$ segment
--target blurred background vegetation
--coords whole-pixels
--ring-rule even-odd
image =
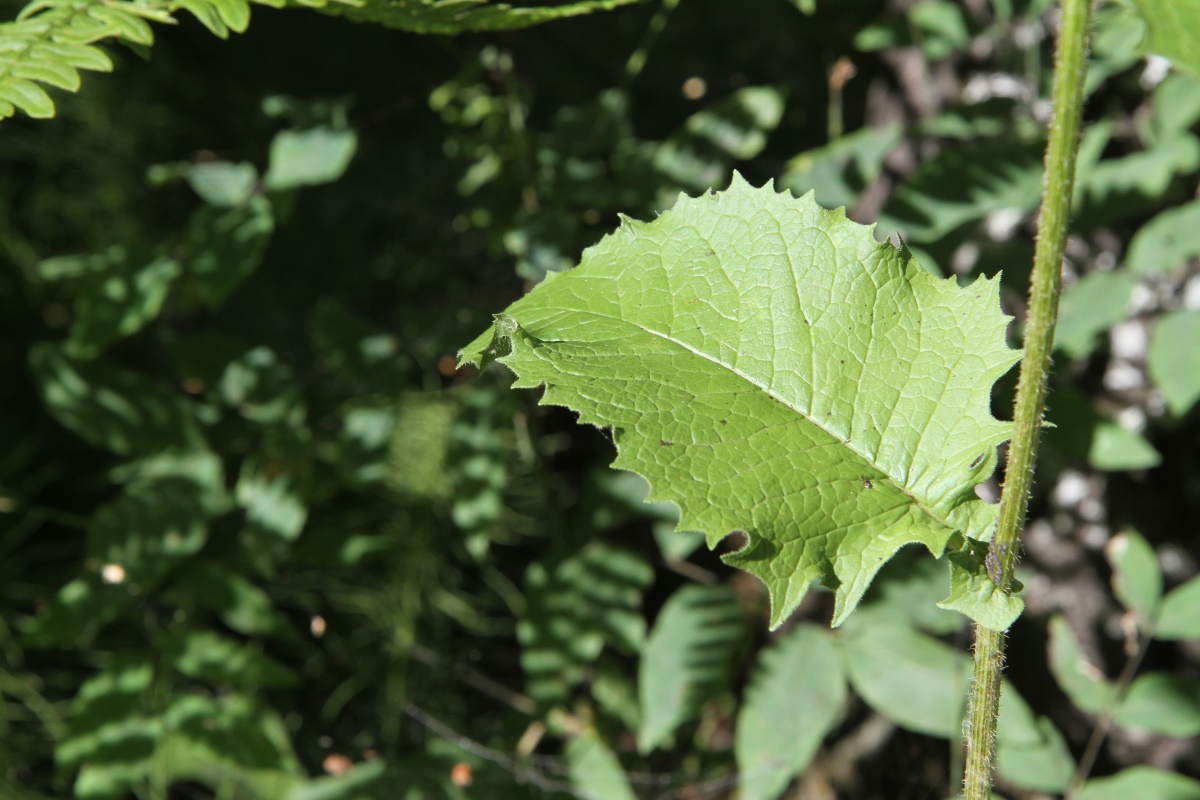
[[[962,617],[932,606],[946,591],[945,565],[902,552],[846,628],[829,632],[830,595],[814,592],[788,626],[768,635],[765,592],[674,525],[674,508],[644,505],[641,479],[609,470],[610,438],[508,387],[506,373],[456,371],[454,353],[510,301],[618,225],[618,213],[648,219],[678,196],[726,186],[735,167],[756,185],[769,180],[901,236],[928,269],[966,281],[1002,270],[1017,342],[1038,194],[1055,10],[1044,0],[663,1],[518,30],[426,37],[295,9],[255,9],[249,31],[222,42],[185,14],[148,46],[107,46],[116,73],[86,76],[80,94],[56,94],[57,120],[9,119],[0,132],[0,410],[0,797],[340,800],[441,797],[922,798],[953,796],[962,770],[957,744],[970,631]],[[1000,744],[1000,791],[1010,798],[1055,796],[1094,757],[1086,797],[1200,797],[1200,545],[1200,354],[1200,66],[1148,53],[1144,4],[1107,3],[1099,10],[1051,417],[1022,570],[1028,610],[1014,629]],[[1012,385],[1000,386],[995,413],[1007,418]]]

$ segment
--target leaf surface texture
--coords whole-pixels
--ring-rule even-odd
[[[847,221],[842,210],[822,210],[809,195],[798,199],[735,179],[728,191],[680,200],[674,209],[649,224],[630,220],[587,252],[577,270],[547,279],[463,351],[462,361],[481,364],[497,358],[517,373],[516,387],[546,387],[543,403],[572,407],[584,421],[612,428],[619,454],[613,466],[640,473],[653,485],[649,499],[675,502],[681,509],[680,530],[705,530],[711,547],[736,530],[747,543],[727,560],[759,577],[771,591],[773,625],[778,625],[796,608],[814,579],[836,590],[835,625],[852,610],[880,566],[904,544],[920,543],[939,556],[954,533],[988,539],[997,509],[978,500],[973,488],[994,471],[996,446],[1009,436],[1009,425],[990,416],[990,387],[1020,356],[1005,343],[997,279],[980,280],[966,289],[927,274],[906,251],[875,242],[869,228]]]

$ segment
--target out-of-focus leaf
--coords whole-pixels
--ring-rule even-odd
[[[1200,340],[1200,311],[1180,311],[1165,314],[1157,320],[1147,354],[1147,365],[1150,376],[1163,395],[1171,412],[1177,416],[1182,416],[1187,413],[1200,397],[1200,347],[1195,346]]]
[[[1153,53],[1166,57],[1179,67],[1185,69],[1196,77],[1200,77],[1200,39],[1195,32],[1200,31],[1200,0],[1132,0],[1147,25],[1146,49]]]
[[[1141,227],[1134,236],[1130,244],[1126,260],[1127,269],[1138,273],[1165,272],[1184,266],[1189,259],[1200,257],[1200,199],[1165,210]]]
[[[1142,625],[1147,627],[1153,623],[1162,591],[1162,577],[1155,551],[1140,534],[1132,530],[1127,530],[1111,538],[1105,546],[1105,555],[1113,571],[1112,581],[1114,592],[1119,600],[1128,610],[1136,612]]]
[[[681,131],[663,143],[654,157],[654,167],[679,185],[690,190],[704,190],[721,185],[728,180],[734,161],[751,159],[764,148],[769,133],[777,127],[782,117],[785,95],[774,87],[760,86],[741,89],[723,100],[689,118]]]
[[[111,274],[79,296],[75,304],[75,320],[71,328],[68,349],[71,354],[83,358],[95,357],[116,340],[136,333],[160,313],[172,283],[181,273],[182,269],[177,261],[166,258],[159,258],[126,274]]]
[[[842,717],[847,694],[844,671],[838,651],[828,631],[807,624],[799,625],[762,652],[737,718],[734,745],[739,777],[739,797],[745,800],[774,800],[810,762],[823,740]]]
[[[1167,76],[1155,89],[1153,95],[1154,114],[1149,123],[1149,138],[1160,141],[1182,135],[1189,135],[1189,131],[1200,118],[1200,79],[1179,73],[1174,73]]]
[[[629,675],[629,670],[620,657],[614,654],[602,653],[591,672],[590,683],[591,694],[598,707],[622,723],[627,730],[640,731],[642,712],[639,704],[637,680]]]
[[[227,209],[211,206],[200,209],[189,222],[187,241],[189,249],[188,269],[191,288],[199,300],[210,309],[218,309],[239,285],[255,271],[261,263],[274,230],[274,213],[270,201],[260,195],[241,205]]]
[[[1141,435],[1109,420],[1100,420],[1095,425],[1091,445],[1088,451],[1088,463],[1096,469],[1108,471],[1121,471],[1154,468],[1161,463],[1161,456],[1151,443]]]
[[[1093,467],[1100,470],[1117,471],[1153,468],[1161,462],[1161,456],[1144,437],[1102,417],[1093,407],[1087,396],[1075,390],[1065,387],[1055,391],[1048,403],[1047,420],[1055,425],[1043,434],[1044,443],[1050,448],[1070,457],[1084,459]]]
[[[271,144],[269,167],[264,179],[265,186],[273,191],[329,183],[335,181],[343,175],[357,149],[357,134],[352,130],[337,130],[323,125],[303,131],[284,130],[277,134]]]
[[[203,447],[182,450],[176,449],[164,450],[134,461],[126,462],[111,472],[113,480],[119,483],[131,483],[150,482],[166,479],[183,479],[198,488],[202,510],[209,516],[216,516],[228,510],[231,504],[229,493],[226,488],[224,467],[219,456],[211,450]]]
[[[1063,350],[1073,359],[1085,358],[1094,350],[1097,337],[1127,316],[1136,278],[1127,271],[1090,273],[1064,291],[1061,298],[1058,321],[1055,331],[1055,347]]]
[[[90,442],[123,455],[150,454],[174,447],[186,449],[201,441],[193,407],[185,398],[139,374],[100,361],[82,362],[72,360],[53,344],[41,343],[30,349],[30,362],[48,412],[66,427]]]
[[[1157,207],[1175,177],[1200,170],[1200,139],[1193,135],[1181,135],[1162,142],[1148,149],[1118,158],[1104,159],[1080,176],[1076,194],[1078,209],[1075,214],[1080,223],[1088,227],[1098,227]]]
[[[156,770],[162,778],[170,780],[195,780],[213,787],[240,785],[258,797],[284,797],[302,775],[297,758],[292,750],[289,731],[278,714],[243,695],[229,695],[216,698],[195,694],[184,694],[175,698],[161,714],[166,735],[158,744],[155,755]]]
[[[252,645],[229,638],[208,630],[173,632],[166,634],[160,643],[162,650],[170,659],[172,666],[184,675],[220,686],[242,687],[247,689],[288,687],[298,682],[298,676],[289,668],[284,666]]]
[[[1140,800],[1200,800],[1200,782],[1180,774],[1147,766],[1135,766],[1123,770],[1112,776],[1088,780],[1076,796],[1076,800],[1129,800],[1133,798]]]
[[[957,738],[961,729],[966,691],[970,681],[970,664],[962,652],[904,625],[880,623],[868,618],[858,622],[851,616],[842,642],[849,683],[869,706],[886,718],[907,729],[944,738]]]
[[[71,704],[67,734],[55,749],[55,760],[60,766],[70,768],[83,767],[74,787],[75,798],[106,798],[123,795],[130,785],[144,779],[157,742],[162,732],[162,723],[146,710],[146,697],[154,677],[154,669],[148,656],[121,656],[100,673],[83,683]]]
[[[645,643],[640,661],[638,682],[642,723],[638,730],[638,750],[647,754],[667,741],[679,726],[693,718],[704,701],[725,682],[737,646],[742,636],[742,615],[733,592],[724,586],[711,587],[690,585],[676,591],[663,607]]]
[[[396,335],[383,330],[356,316],[342,304],[330,298],[322,298],[313,309],[308,319],[308,332],[310,341],[323,366],[333,372],[339,379],[360,382],[370,390],[396,395],[406,388],[407,367]]]
[[[653,580],[653,569],[633,552],[615,549],[596,540],[564,558],[536,563],[527,570],[525,582],[527,608],[517,630],[529,695],[540,702],[556,702],[566,699],[570,692],[582,679],[584,666],[594,662],[606,644],[627,652],[640,651],[645,634],[645,620],[639,611],[643,591]]]
[[[97,255],[59,257],[43,261],[39,266],[39,274],[50,280],[66,279],[75,285],[74,318],[66,351],[77,358],[94,358],[117,340],[134,334],[159,315],[174,280],[181,274],[182,268],[176,260],[141,249],[132,250],[122,247],[113,247]]]
[[[267,443],[263,450],[246,459],[239,476],[235,492],[238,505],[245,509],[248,521],[289,541],[294,540],[302,531],[308,515],[306,492],[311,476],[311,456],[303,442],[287,437],[278,437]]]
[[[879,177],[882,169],[884,158],[900,142],[903,130],[899,123],[886,126],[864,128],[836,139],[823,146],[800,154],[789,160],[779,181],[780,188],[790,189],[797,197],[814,190],[817,203],[826,208],[852,207],[859,193]]]
[[[285,800],[373,800],[384,797],[379,792],[381,783],[387,772],[387,765],[385,761],[378,759],[373,761],[355,765],[354,769],[343,775],[329,776],[314,779],[292,790]]]
[[[1023,144],[997,139],[947,148],[936,157],[924,162],[912,178],[894,192],[885,205],[878,222],[877,231],[883,235],[899,230],[905,239],[920,243],[935,242],[965,224],[980,220],[993,212],[1012,209],[1025,213],[1033,209],[1040,199],[1042,167],[1042,145],[1038,143]]]
[[[1120,726],[1150,731],[1166,736],[1178,738],[1189,738],[1200,735],[1200,680],[1190,676],[1157,672],[1140,675],[1133,683],[1128,693],[1116,711],[1114,719]]]
[[[937,603],[946,597],[949,587],[946,562],[923,557],[919,548],[909,546],[902,549],[881,571],[864,598],[857,615],[884,624],[905,625],[938,635],[953,633],[962,629],[967,622],[961,614],[938,607]]]
[[[1142,44],[1145,34],[1145,25],[1134,9],[1125,3],[1106,3],[1097,8],[1093,18],[1093,32],[1086,82],[1086,93],[1091,94],[1110,77],[1128,69],[1143,56]]]
[[[1168,640],[1189,639],[1200,639],[1200,576],[1196,576],[1167,593],[1161,603],[1157,622],[1154,633],[1156,638]]]
[[[567,745],[566,752],[569,776],[578,796],[587,800],[635,800],[636,796],[633,791],[616,755],[595,733],[587,733],[571,740]]]
[[[199,605],[212,609],[228,628],[248,636],[276,636],[291,638],[295,636],[295,631],[288,619],[276,609],[268,595],[264,591],[230,568],[209,559],[197,558],[190,560],[180,568],[173,582],[175,590],[184,593]]]
[[[1076,767],[1066,740],[1049,719],[1042,717],[1037,719],[1036,729],[1042,737],[1041,741],[1031,744],[1013,742],[999,733],[997,738],[996,753],[997,767],[1005,782],[1022,789],[1041,792],[1060,793],[1067,787]],[[1013,694],[1011,687],[1006,687],[1005,694]]]
[[[389,465],[390,445],[397,420],[397,410],[391,401],[352,404],[343,410],[341,416],[342,427],[338,437],[338,458],[340,467],[350,485],[360,485],[386,481],[393,472]],[[426,469],[435,470],[441,464],[429,464]]]
[[[924,136],[933,136],[964,141],[1005,136],[1023,141],[1037,138],[1041,133],[1037,123],[1017,118],[1015,99],[1006,97],[993,97],[986,100],[959,105],[951,105],[937,115],[914,122],[912,132]],[[1086,162],[1082,158],[1084,146],[1081,142],[1080,167]]]
[[[912,5],[907,13],[910,23],[920,31],[920,41],[921,47],[927,57],[932,60],[943,59],[955,52],[965,49],[970,44],[970,34],[967,28],[962,9],[959,4],[948,0],[933,0]]]
[[[191,482],[176,477],[131,485],[118,499],[101,507],[94,515],[89,526],[87,552],[89,558],[111,570],[119,570],[120,580],[110,581],[117,583],[128,582],[131,588],[141,592],[151,592],[176,565],[200,550],[207,541],[208,530],[199,487]]]
[[[1086,659],[1065,618],[1059,614],[1050,619],[1048,651],[1049,665],[1059,686],[1078,709],[1098,715],[1111,707],[1116,699],[1116,687],[1111,684],[1100,670]]]
[[[42,611],[22,626],[22,643],[30,649],[71,647],[84,648],[89,646],[100,629],[114,620],[133,600],[126,586],[104,582],[98,572],[90,572],[64,585]]]
[[[281,424],[292,428],[303,424],[306,414],[302,395],[291,367],[285,363],[269,348],[257,347],[246,352],[226,365],[219,381],[219,391],[223,401],[247,419],[263,425]]]
[[[241,205],[250,199],[258,185],[258,171],[252,164],[245,162],[236,163],[226,162],[208,162],[188,165],[183,175],[188,184],[196,194],[208,204],[219,207],[233,207]]]

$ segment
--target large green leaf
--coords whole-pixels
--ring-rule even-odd
[[[1200,6],[1200,0],[1132,0],[1147,24],[1146,49],[1166,58],[1200,77]]]
[[[462,351],[462,361],[483,364],[497,358],[517,373],[517,387],[547,386],[543,402],[573,408],[584,421],[612,428],[619,453],[614,465],[646,476],[654,489],[649,499],[672,501],[681,507],[681,530],[706,530],[711,547],[735,530],[746,535],[747,545],[726,559],[766,582],[772,598],[771,624],[777,627],[796,607],[815,578],[836,590],[835,625],[853,609],[879,567],[905,543],[920,543],[939,556],[957,531],[977,539],[988,538],[997,510],[977,498],[973,488],[994,471],[996,446],[1010,429],[989,412],[990,387],[1020,356],[1003,339],[1007,320],[997,303],[998,280],[981,280],[966,289],[927,274],[906,251],[873,241],[870,230],[805,198],[795,199],[735,178],[729,191],[687,199],[649,224],[630,220],[585,254],[581,267],[543,282]]]
[[[739,797],[743,800],[774,800],[809,763],[823,740],[841,718],[847,696],[846,681],[838,652],[828,632],[811,625],[801,625],[765,652],[755,672],[737,720],[735,751],[739,773]]]
[[[742,635],[742,615],[732,591],[723,585],[715,587],[688,585],[676,592],[663,607],[646,642],[639,668],[639,694],[642,713],[638,736],[639,751],[649,752],[667,740],[679,725],[691,719],[713,689],[719,687],[728,673],[736,647]]]

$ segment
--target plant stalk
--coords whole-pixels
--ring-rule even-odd
[[[991,547],[1000,560],[1001,586],[1010,588],[1028,504],[1051,367],[1051,356],[1061,285],[1061,268],[1069,223],[1086,76],[1091,0],[1063,0],[1057,41],[1052,95],[1053,107],[1044,167],[1043,193],[1035,251],[1022,363],[1014,410],[1014,430],[1009,450],[998,525]],[[974,672],[967,723],[967,752],[964,791],[966,800],[987,800],[990,796],[1006,634],[975,625]]]

